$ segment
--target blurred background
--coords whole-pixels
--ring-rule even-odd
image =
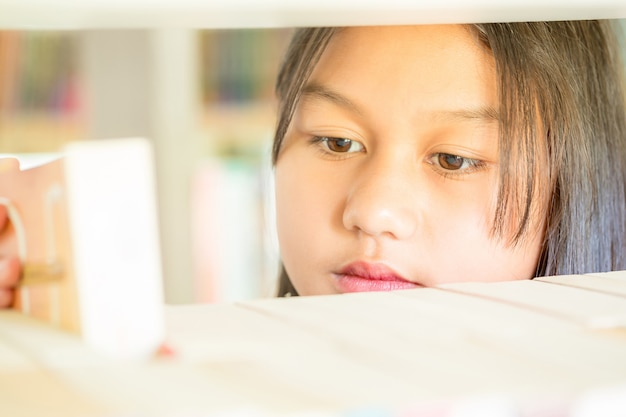
[[[291,29],[248,29],[226,30],[174,29],[34,31],[0,30],[0,153],[56,153],[68,142],[139,136],[149,138],[154,144],[158,188],[165,294],[167,303],[218,302],[273,296],[278,269],[278,251],[274,232],[270,150],[276,114],[273,86],[280,61],[291,34]]]

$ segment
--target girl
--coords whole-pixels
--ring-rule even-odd
[[[276,183],[278,236],[283,264],[278,295],[307,295],[410,288],[454,282],[529,279],[541,275],[570,274],[626,269],[626,119],[620,62],[611,21],[580,21],[438,26],[330,28],[302,29],[295,34],[278,77],[277,88],[280,110],[273,150]]]

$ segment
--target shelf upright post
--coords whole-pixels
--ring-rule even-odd
[[[151,139],[154,145],[157,170],[160,229],[163,264],[165,299],[167,303],[187,303],[193,301],[190,225],[190,184],[192,172],[200,153],[199,104],[197,33],[191,29],[163,29],[121,30],[88,30],[80,35],[80,55],[87,105],[88,138],[93,139],[140,136]]]

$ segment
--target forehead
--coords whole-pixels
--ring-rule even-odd
[[[420,26],[358,27],[341,29],[334,36],[311,75],[309,82],[330,87],[353,97],[365,95],[383,100],[388,98],[415,106],[421,102],[431,107],[478,107],[486,105],[496,106],[495,65],[492,55],[484,48],[468,26],[454,25],[424,25]]]
[[[470,25],[412,25],[410,26],[370,26],[341,28],[335,31],[326,53],[344,54],[369,56],[371,62],[375,62],[381,57],[381,53],[391,56],[396,54],[403,55],[409,60],[438,59],[454,56],[460,60],[489,59],[491,55],[479,40],[476,30]]]

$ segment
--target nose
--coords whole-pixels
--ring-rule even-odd
[[[353,184],[347,197],[342,219],[345,228],[349,230],[355,230],[374,237],[388,236],[399,240],[406,239],[414,235],[421,220],[422,214],[416,197],[419,185],[414,172],[409,168],[403,168],[403,164],[396,164],[391,162],[377,165],[372,164],[360,171],[357,179]]]

